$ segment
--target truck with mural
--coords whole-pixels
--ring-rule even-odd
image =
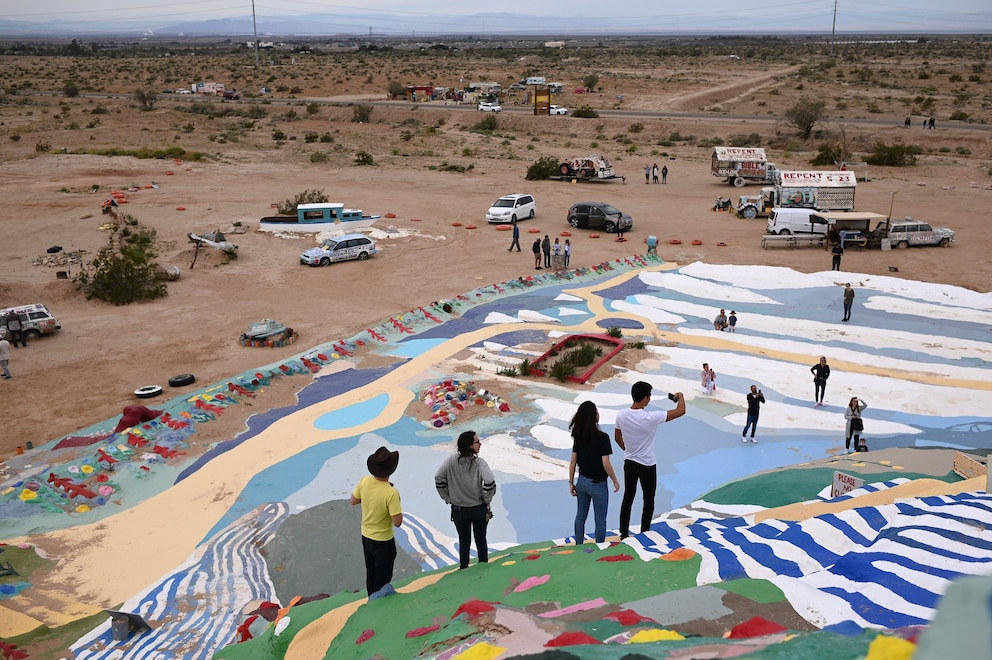
[[[610,161],[603,156],[594,154],[563,161],[559,164],[560,180],[571,179],[582,181],[601,181],[625,178],[617,176]]]
[[[777,168],[774,163],[768,162],[764,148],[742,147],[715,147],[711,155],[711,173],[719,178],[736,187],[742,187],[750,182],[774,184]]]
[[[739,216],[750,219],[767,216],[773,207],[794,208],[807,208],[823,210],[853,210],[857,182],[855,173],[850,171],[800,171],[778,170],[775,185],[763,187],[759,195],[741,195],[735,210]]]

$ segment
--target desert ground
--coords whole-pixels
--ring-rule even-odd
[[[986,46],[933,43],[851,49],[833,58],[810,46],[790,46],[778,60],[758,45],[740,60],[727,60],[728,47],[684,53],[675,49],[588,49],[554,54],[491,55],[337,53],[318,59],[300,55],[272,56],[257,70],[246,55],[174,53],[117,59],[114,76],[100,76],[97,57],[44,57],[6,51],[0,60],[5,95],[0,105],[1,171],[6,211],[0,219],[0,307],[42,301],[61,321],[62,331],[11,351],[12,380],[0,385],[0,409],[4,410],[0,457],[29,442],[37,446],[115,415],[136,400],[132,390],[187,372],[207,384],[352,334],[400,313],[483,286],[535,274],[529,244],[537,236],[561,234],[568,206],[579,200],[606,200],[635,217],[627,243],[574,230],[572,266],[585,266],[643,251],[648,234],[659,236],[661,257],[679,263],[768,264],[812,272],[830,269],[830,255],[820,249],[760,248],[764,222],[711,211],[714,197],[758,192],[730,188],[708,172],[712,145],[738,140],[768,149],[770,158],[782,169],[807,169],[820,144],[846,144],[854,160],[862,161],[876,143],[918,145],[917,164],[907,167],[870,166],[857,191],[856,209],[928,220],[958,232],[952,247],[886,251],[847,251],[843,270],[952,284],[987,292],[991,279],[985,211],[992,200],[990,104],[982,63]],[[50,245],[89,260],[109,242],[100,205],[113,190],[129,191],[122,210],[158,233],[160,263],[182,269],[163,299],[117,307],[82,296],[72,283],[80,264],[46,263]],[[370,260],[309,269],[298,264],[298,255],[316,241],[312,235],[278,236],[257,231],[258,219],[303,190],[322,190],[333,200],[372,214],[395,214],[376,223],[379,254]],[[600,118],[532,117],[515,97],[507,97],[495,131],[478,130],[475,107],[384,100],[386,82],[457,84],[458,79],[510,81],[537,69],[567,82],[563,106],[590,105]],[[598,184],[524,180],[527,167],[542,156],[566,157],[602,152],[627,180]],[[533,192],[538,202],[537,218],[521,223],[522,253],[506,253],[510,235],[485,224],[484,211],[497,196],[512,192]],[[172,88],[194,80],[223,80],[249,92],[238,102],[161,93],[151,110],[142,110],[131,95],[137,87]],[[300,332],[300,342],[284,348],[245,348],[236,341],[250,322],[275,317]],[[240,247],[233,262],[214,251],[195,253],[186,233],[230,228],[238,221],[249,231],[228,237]],[[781,117],[802,96],[827,102],[813,138],[804,142]],[[644,185],[643,166],[655,162],[669,167],[668,185]],[[180,147],[175,158],[138,158],[129,152]],[[276,406],[293,393],[276,389],[260,397],[256,406]],[[354,103],[375,103],[368,123],[353,123]],[[594,93],[573,94],[589,70],[599,74]],[[65,96],[64,82],[78,80],[80,95]],[[364,150],[376,164],[357,166],[354,157]],[[936,130],[923,131],[919,121],[936,115]],[[267,84],[276,91],[264,98],[249,91]]]

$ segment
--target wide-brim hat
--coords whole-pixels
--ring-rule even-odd
[[[398,465],[399,455],[399,451],[389,451],[385,446],[381,446],[371,455],[367,458],[367,466],[370,473],[375,477],[386,478],[395,472]]]

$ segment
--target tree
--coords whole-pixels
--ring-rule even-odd
[[[74,98],[79,96],[80,91],[78,86],[76,82],[72,80],[67,80],[63,85],[62,90],[65,96],[70,98]]]
[[[794,105],[785,111],[785,117],[788,124],[799,131],[803,139],[809,139],[815,126],[824,117],[825,102],[821,101],[816,101],[803,97]]]
[[[149,111],[155,108],[154,106],[158,99],[158,93],[150,89],[139,89],[134,94],[134,99],[142,105],[142,110]]]
[[[402,83],[396,80],[390,80],[387,86],[387,93],[390,99],[396,99],[405,95],[406,88]]]
[[[588,74],[582,80],[584,88],[588,91],[592,91],[596,86],[599,80],[598,75],[594,74]]]
[[[158,266],[154,260],[156,253],[156,233],[154,229],[142,228],[132,216],[126,215],[115,217],[115,228],[111,235],[109,248],[101,251],[91,264],[82,271],[74,280],[77,286],[89,299],[96,298],[117,305],[123,305],[138,301],[155,299],[167,295],[167,285],[156,277]]]
[[[372,105],[364,104],[360,104],[352,106],[353,115],[351,121],[355,123],[368,123],[370,119],[373,109],[374,109]]]

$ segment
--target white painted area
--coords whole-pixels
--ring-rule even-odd
[[[566,307],[559,307],[558,312],[559,316],[589,316],[592,314],[589,311]]]
[[[518,323],[522,323],[523,321],[513,316],[500,312],[491,312],[485,317],[484,323],[489,324]]]
[[[948,306],[883,295],[872,295],[862,305],[867,308],[893,314],[912,315],[932,319],[962,321],[981,324],[987,326],[992,326],[992,311],[986,310],[978,310],[967,307]]]
[[[523,309],[518,312],[518,316],[521,321],[530,322],[557,323],[559,319],[530,310],[523,310]]]
[[[780,303],[764,295],[753,292],[746,288],[730,285],[720,284],[689,276],[684,267],[681,272],[642,272],[639,276],[642,281],[651,286],[669,289],[676,291],[686,291],[691,290],[693,296],[700,298],[705,298],[722,303],[757,303],[779,305]],[[746,280],[740,280],[750,285],[754,284]]]

